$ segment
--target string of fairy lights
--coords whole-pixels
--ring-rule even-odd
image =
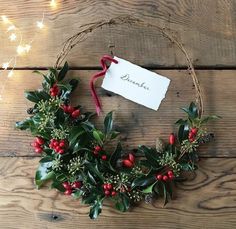
[[[44,23],[45,13],[43,13],[41,20],[37,21],[35,23],[37,30],[35,34],[31,40],[27,42],[24,41],[22,33],[22,29],[20,28],[14,23],[5,15],[1,15],[1,19],[4,25],[5,33],[10,42],[15,43],[14,48],[15,46],[15,55],[12,55],[14,56],[8,58],[8,61],[4,61],[0,66],[1,67],[0,74],[4,73],[2,72],[7,72],[7,77],[4,83],[3,83],[1,79],[0,101],[3,100],[3,93],[8,79],[13,77],[14,75],[14,71],[16,67],[17,63],[17,59],[26,55],[31,51],[32,47],[32,45],[36,36],[40,30],[44,29],[45,25]],[[54,9],[57,7],[57,1],[55,0],[51,0],[50,3],[51,8]]]

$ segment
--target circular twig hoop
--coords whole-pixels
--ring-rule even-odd
[[[118,16],[107,20],[103,20],[96,22],[87,24],[80,26],[80,31],[75,34],[69,38],[64,42],[63,47],[60,53],[58,54],[57,59],[55,64],[55,68],[59,67],[73,48],[86,39],[88,34],[98,29],[105,25],[120,25],[124,24],[137,25],[154,28],[160,32],[166,38],[178,47],[179,49],[184,55],[187,62],[189,74],[191,75],[196,92],[196,97],[195,99],[199,109],[199,117],[201,117],[204,111],[203,103],[202,92],[199,81],[196,74],[192,61],[183,45],[173,33],[170,29],[167,29],[154,24],[152,24],[131,16]]]

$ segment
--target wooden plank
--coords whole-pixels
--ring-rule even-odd
[[[156,137],[167,139],[169,134],[175,130],[174,122],[185,115],[179,108],[186,106],[194,99],[194,90],[190,79],[186,71],[175,71],[165,70],[157,72],[170,78],[171,82],[168,92],[158,111],[151,110],[127,100],[117,95],[109,96],[103,89],[99,88],[100,82],[97,82],[99,96],[101,97],[104,112],[98,120],[98,126],[100,125],[105,114],[111,110],[115,110],[115,124],[117,129],[121,132],[124,146],[131,149],[138,146],[139,144],[154,145]],[[221,115],[223,119],[210,124],[208,129],[215,133],[216,137],[215,142],[208,145],[209,147],[203,148],[202,156],[211,157],[235,157],[236,141],[235,142],[236,130],[236,119],[235,112],[236,108],[235,99],[235,71],[197,71],[204,93],[205,113]],[[15,76],[6,82],[5,98],[0,107],[0,156],[16,156],[34,155],[30,145],[32,139],[28,133],[14,130],[14,123],[27,117],[26,111],[32,104],[26,101],[23,94],[25,89],[36,89],[40,87],[41,77],[33,74],[29,71],[16,71]],[[89,80],[94,71],[70,71],[70,77],[79,77],[81,81],[81,85],[74,94],[74,104],[79,104],[84,105],[86,111],[96,111],[89,90]]]
[[[127,14],[135,16],[149,22],[168,28],[175,30],[189,52],[196,66],[234,66],[236,59],[236,27],[235,29],[236,18],[234,10],[236,1],[214,0],[201,1],[197,0],[181,0],[177,1],[173,0],[161,0],[157,1],[153,0],[145,1],[140,0],[134,1],[123,0],[97,1],[93,0],[85,1],[66,1],[58,0],[58,8],[54,10],[50,9],[48,0],[39,1],[35,0],[30,1],[22,0],[13,0],[10,5],[8,1],[0,0],[0,7],[1,14],[5,14],[22,30],[23,38],[23,43],[29,42],[34,38],[32,49],[29,55],[17,59],[17,66],[20,67],[52,66],[63,42],[70,36],[78,32],[79,26],[100,20]],[[104,54],[109,54],[112,50],[115,55],[123,57],[138,64],[152,66],[174,67],[182,65],[185,65],[185,60],[176,48],[162,37],[158,32],[148,28],[137,26],[106,26],[99,30],[93,33],[85,42],[80,44],[72,53],[68,58],[73,66],[98,66],[100,57]],[[15,55],[15,43],[10,42],[6,33],[0,33],[0,37],[1,61],[5,62]],[[45,12],[45,20],[46,28],[37,33],[36,21],[40,20],[43,12]],[[5,31],[6,27],[1,23],[0,30]]]
[[[236,170],[236,159],[205,159],[200,162],[200,169],[197,173],[197,176],[182,184],[176,189],[176,198],[163,209],[161,201],[155,202],[153,206],[143,203],[137,208],[132,209],[131,212],[122,214],[111,208],[109,203],[105,203],[105,207],[101,216],[97,221],[91,221],[88,217],[88,208],[72,198],[63,196],[56,191],[44,189],[40,190],[36,190],[33,183],[34,170],[37,167],[38,159],[16,158],[0,158],[0,212],[1,228],[75,228],[75,224],[79,228],[95,228],[99,227],[104,228],[156,228],[157,226],[161,228],[187,228],[191,229],[200,227],[209,229],[228,228],[236,228],[236,222],[235,216],[236,212],[236,204],[235,200],[236,190],[235,178]]]

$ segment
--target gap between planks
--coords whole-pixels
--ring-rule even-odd
[[[140,67],[145,68],[149,70],[186,70],[189,68],[186,66],[181,66],[183,65],[177,66],[169,66],[153,65],[155,66],[149,65],[139,65]],[[206,66],[197,65],[193,67],[195,68],[193,69],[198,70],[236,70],[236,66],[235,65],[229,66],[217,65],[219,66],[210,66],[212,65]],[[17,67],[13,69],[14,68],[10,67],[6,70],[17,70],[21,71],[30,70],[40,70],[42,71],[47,70],[53,66],[36,66],[34,67]],[[103,69],[99,66],[79,66],[75,67],[69,67],[69,70],[101,70]],[[0,70],[5,70],[2,68],[0,68]],[[62,67],[58,68],[61,69],[61,68]]]

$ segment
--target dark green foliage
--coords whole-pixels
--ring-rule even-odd
[[[185,179],[181,175],[181,171],[191,171],[197,168],[196,164],[198,161],[197,149],[199,145],[206,142],[210,139],[209,134],[202,129],[202,125],[211,120],[219,118],[218,116],[212,116],[199,118],[197,106],[192,102],[188,108],[182,108],[187,114],[187,120],[181,119],[175,123],[179,125],[178,136],[178,142],[172,145],[168,144],[163,144],[163,148],[159,150],[145,146],[140,146],[133,152],[123,150],[120,141],[115,145],[113,150],[107,150],[107,146],[110,141],[118,137],[119,133],[113,129],[113,112],[109,112],[104,119],[104,126],[103,130],[97,129],[90,120],[94,115],[94,113],[88,112],[81,112],[83,108],[79,105],[73,108],[81,111],[79,117],[73,118],[70,112],[66,111],[65,107],[71,105],[70,100],[71,93],[75,90],[78,84],[78,80],[74,79],[67,81],[65,78],[70,66],[66,63],[60,71],[50,68],[47,74],[34,71],[43,77],[42,90],[25,92],[25,95],[28,100],[34,103],[33,107],[30,111],[31,116],[25,120],[16,123],[16,128],[30,131],[33,136],[37,136],[43,138],[44,142],[42,146],[42,151],[40,163],[35,175],[35,183],[37,188],[41,188],[45,183],[49,183],[51,188],[54,188],[61,192],[66,192],[65,181],[71,186],[72,196],[77,199],[82,199],[82,202],[90,206],[89,217],[95,220],[102,211],[103,200],[107,198],[112,200],[116,209],[122,212],[126,212],[135,201],[139,201],[147,195],[152,196],[163,197],[165,205],[172,196],[172,185],[175,181],[179,181]],[[52,139],[58,141],[58,145],[62,140],[65,141],[62,153],[59,154],[51,142]],[[51,97],[50,90],[55,84],[59,88],[60,92],[57,96]],[[173,173],[173,177],[165,181],[157,178],[158,175],[167,176],[168,171]],[[194,141],[189,141],[189,134],[192,128],[197,128],[197,133],[194,137]],[[135,152],[142,156],[142,158],[137,158]],[[109,190],[104,188],[109,183]],[[78,186],[73,186],[77,182]]]

